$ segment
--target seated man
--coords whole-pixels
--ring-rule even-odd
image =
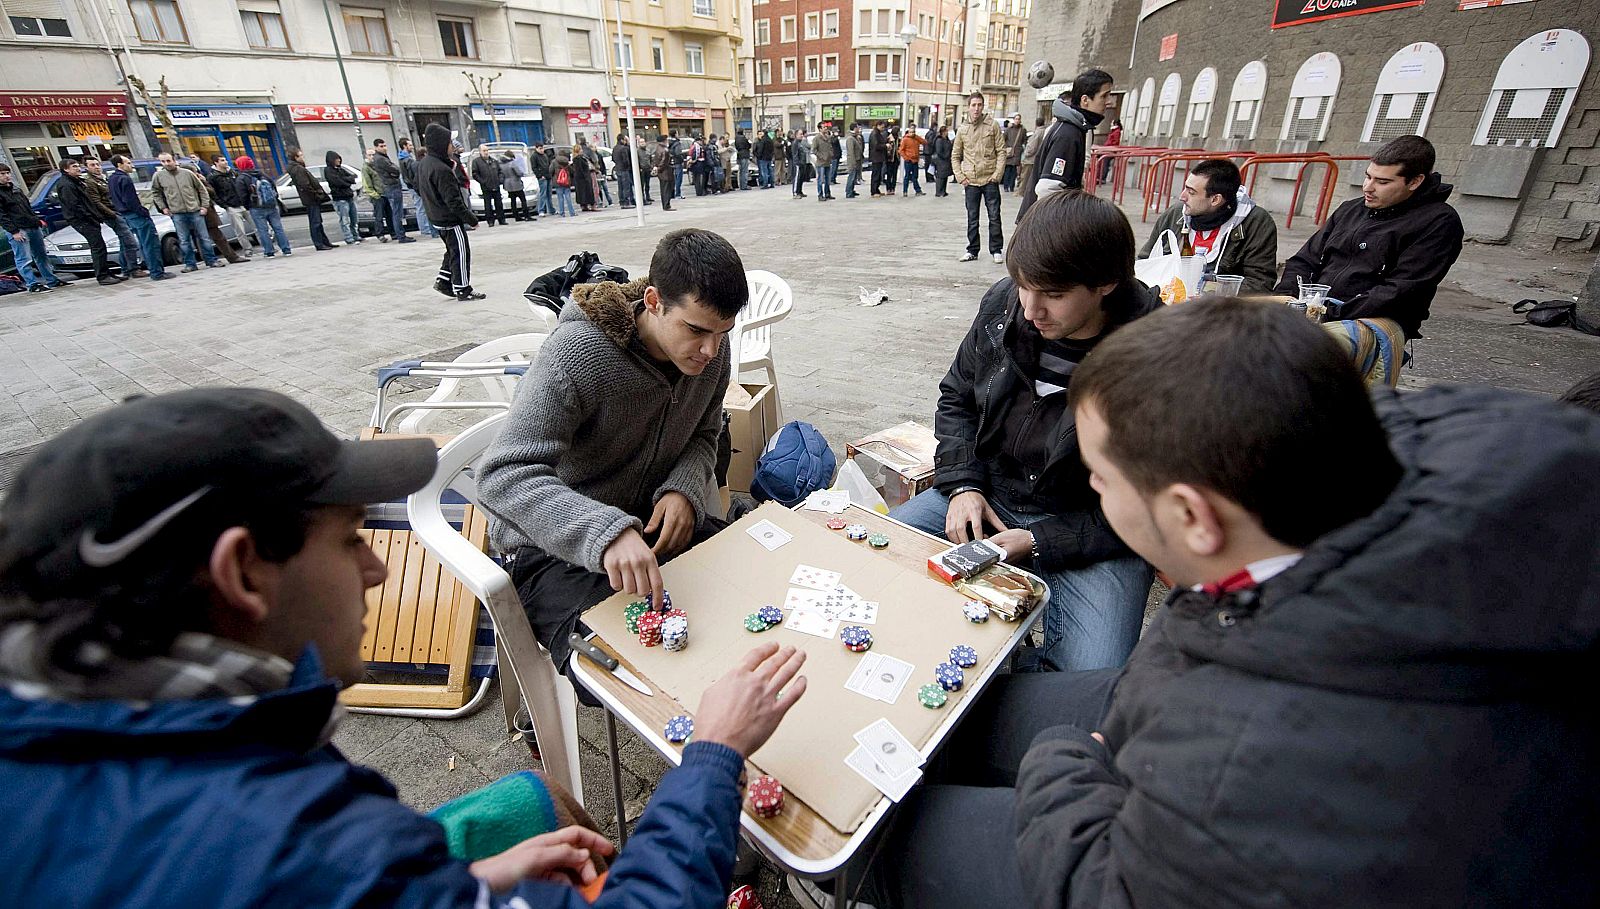
[[[1240,293],[1251,294],[1270,293],[1277,282],[1277,228],[1271,215],[1255,204],[1242,187],[1239,169],[1230,159],[1211,159],[1196,163],[1185,178],[1179,201],[1160,216],[1138,256],[1147,258],[1163,233],[1170,231],[1181,240],[1185,230],[1189,231],[1196,253],[1206,256],[1205,274],[1235,275],[1244,278]]]
[[[649,277],[621,285],[609,282],[577,288],[516,394],[504,431],[486,452],[477,476],[481,502],[492,513],[491,540],[514,560],[510,569],[536,634],[564,673],[569,638],[581,612],[619,590],[663,601],[659,563],[725,526],[709,496],[730,366],[726,338],[749,294],[740,256],[724,238],[705,230],[683,229],[664,235],[653,254]]]
[[[343,714],[335,695],[362,676],[363,591],[384,582],[385,568],[359,535],[365,504],[406,494],[423,486],[436,465],[432,445],[412,441],[340,442],[305,408],[278,394],[250,389],[196,389],[137,400],[100,413],[47,442],[23,468],[0,510],[0,808],[7,820],[0,888],[10,906],[572,907],[589,906],[573,884],[594,882],[593,856],[614,851],[599,834],[575,826],[537,837],[471,865],[451,858],[442,826],[404,806],[381,775],[350,763],[328,742]],[[761,745],[805,688],[802,653],[768,644],[705,691],[682,765],[665,776],[594,906],[721,906],[734,863],[743,758]]]
[[[1137,641],[1154,572],[1108,526],[1080,459],[1073,417],[1065,396],[1075,367],[1092,348],[1126,324],[1161,307],[1157,295],[1134,278],[1134,236],[1126,217],[1111,203],[1075,189],[1044,196],[1018,226],[1006,264],[1010,276],[990,287],[941,387],[933,428],[937,437],[935,486],[893,510],[891,517],[958,543],[988,536],[1007,551],[1007,561],[1026,562],[1048,582],[1052,596],[1046,612],[1043,650],[1022,660],[1022,669],[1081,670],[1121,666]]]
[[[903,812],[882,853],[875,905],[944,906],[1591,906],[1600,904],[1600,879],[1594,873],[1600,737],[1587,679],[1600,641],[1600,485],[1567,481],[1600,474],[1600,421],[1579,409],[1502,390],[1436,387],[1404,396],[1380,389],[1375,410],[1351,364],[1320,330],[1281,306],[1225,298],[1175,306],[1122,330],[1084,359],[1070,391],[1084,456],[1112,527],[1175,583],[1124,671],[999,678]]]

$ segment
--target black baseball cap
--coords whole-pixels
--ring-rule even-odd
[[[159,535],[160,529],[202,498],[249,506],[362,505],[396,499],[420,489],[432,476],[438,459],[433,443],[425,438],[351,442],[333,435],[310,410],[285,395],[259,388],[195,388],[131,400],[87,419],[46,442],[24,463],[0,508],[0,575],[9,575],[22,564],[32,563],[27,574],[40,583],[69,583],[87,572],[114,567]]]

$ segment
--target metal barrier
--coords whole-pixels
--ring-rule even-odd
[[[1241,158],[1248,160],[1257,154],[1251,151],[1210,152],[1206,151],[1183,151],[1160,156],[1151,162],[1145,173],[1142,188],[1143,195],[1141,221],[1146,221],[1152,209],[1159,213],[1171,204],[1173,180],[1178,162],[1196,162],[1206,160]]]
[[[1085,177],[1085,191],[1092,193],[1097,192],[1098,182],[1099,162],[1108,158],[1113,161],[1112,188],[1111,201],[1121,204],[1125,194],[1127,165],[1130,160],[1139,159],[1140,167],[1145,167],[1149,161],[1172,153],[1197,153],[1205,150],[1197,148],[1184,148],[1129,146],[1096,146],[1091,148],[1089,172]]]
[[[1337,189],[1339,169],[1338,161],[1367,160],[1365,156],[1336,156],[1322,152],[1258,154],[1241,165],[1241,181],[1253,195],[1258,165],[1281,163],[1288,164],[1299,164],[1284,226],[1290,228],[1300,200],[1308,169],[1317,164],[1324,165],[1323,181],[1314,211],[1314,224],[1319,226],[1325,222],[1330,212]]]

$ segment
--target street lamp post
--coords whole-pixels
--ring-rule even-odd
[[[637,225],[643,228],[645,221],[643,198],[643,179],[639,175],[638,158],[642,153],[637,143],[634,113],[635,101],[631,93],[628,61],[623,58],[624,43],[621,0],[616,0],[617,33],[616,37],[617,61],[620,70],[624,100],[624,118],[627,125],[626,138],[630,153],[630,165],[634,172],[631,176],[635,187],[635,216]],[[601,5],[602,21],[605,16],[604,4],[602,0]]]
[[[911,76],[911,62],[910,53],[911,43],[918,35],[918,31],[914,25],[907,24],[900,32],[899,36],[905,46],[902,69],[903,99],[901,125],[902,130],[913,128],[910,118],[909,83]]]
[[[355,134],[358,144],[358,152],[364,154],[366,149],[363,134],[359,109],[353,99],[337,37],[332,20],[327,0],[323,0],[323,8],[327,25],[334,51],[338,68],[350,109]]]

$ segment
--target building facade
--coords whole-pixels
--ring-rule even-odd
[[[984,29],[976,34],[977,44],[982,48],[981,75],[975,89],[986,96],[988,109],[1000,117],[1023,113],[1028,126],[1032,128],[1033,98],[1023,104],[1022,87],[1027,65],[1024,54],[1031,0],[987,0],[987,13]]]
[[[617,22],[609,18],[607,44],[613,102],[609,112],[614,120],[620,120],[626,107],[620,69],[626,64],[637,129],[649,139],[671,130],[681,136],[729,133],[734,126],[733,111],[741,95],[735,77],[736,59],[744,39],[740,0],[622,0],[622,41],[617,41]],[[598,0],[604,17],[615,17],[618,6],[614,0]]]
[[[1100,66],[1116,78],[1115,106],[1107,120],[1122,119],[1125,144],[1266,152],[1319,150],[1353,159],[1342,162],[1335,193],[1339,201],[1358,195],[1364,159],[1389,137],[1415,132],[1429,138],[1438,150],[1438,172],[1456,188],[1452,197],[1472,239],[1537,248],[1600,249],[1600,68],[1591,64],[1592,41],[1600,34],[1600,7],[1591,0],[1442,0],[1435,2],[1268,0],[1042,0],[1029,35],[1026,59],[1051,61],[1059,81],[1034,97],[1041,112],[1083,67]],[[1289,207],[1296,170],[1278,165],[1264,170],[1253,191],[1279,216]],[[1315,196],[1319,176],[1302,196]]]

